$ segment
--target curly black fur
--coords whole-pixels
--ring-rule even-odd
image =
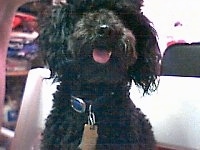
[[[52,112],[47,119],[46,126],[43,135],[42,145],[41,149],[48,150],[73,150],[78,149],[82,136],[84,124],[87,123],[88,109],[83,113],[77,113],[71,106],[71,96],[75,96],[84,100],[88,105],[92,105],[96,117],[98,128],[98,139],[96,149],[102,150],[111,149],[115,150],[120,149],[128,150],[139,149],[146,150],[155,148],[155,141],[150,123],[139,109],[134,105],[129,97],[129,91],[133,80],[136,85],[143,88],[145,94],[156,90],[160,54],[156,38],[156,31],[152,28],[151,23],[141,12],[142,0],[69,0],[67,4],[62,4],[50,7],[45,15],[41,19],[41,29],[40,44],[45,54],[47,62],[52,72],[52,77],[55,77],[60,83],[54,96]],[[95,60],[95,51],[109,53],[111,58],[106,62],[100,63]]]

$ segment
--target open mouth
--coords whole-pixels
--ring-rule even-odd
[[[103,64],[107,63],[110,59],[112,52],[110,51],[98,49],[94,49],[93,52],[93,58],[95,62]]]

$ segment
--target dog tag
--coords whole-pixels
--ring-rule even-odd
[[[97,130],[97,128],[98,130],[97,125],[93,125],[85,124],[84,129],[84,130],[81,143],[79,146],[80,149],[83,150],[94,150],[96,149],[96,145],[98,136]]]

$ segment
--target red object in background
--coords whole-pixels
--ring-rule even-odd
[[[186,43],[186,41],[184,40],[176,40],[178,41],[173,40],[168,42],[167,43],[167,47],[168,47],[174,44],[179,43]]]
[[[183,25],[180,21],[176,21],[178,22],[175,22],[172,30],[173,31],[172,35],[166,37],[168,38],[167,47],[168,47],[174,44],[179,43],[186,43],[184,33],[183,35],[184,31],[183,29]]]
[[[16,16],[15,16],[13,20],[12,29],[16,28],[18,26],[22,23],[22,19],[20,17]]]
[[[24,22],[37,22],[37,18],[34,16],[29,14],[21,13],[18,12],[18,14],[17,12],[13,20],[12,30],[13,29],[14,29],[21,25],[23,25]]]

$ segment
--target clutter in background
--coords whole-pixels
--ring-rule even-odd
[[[10,36],[10,40],[8,49],[7,60],[7,71],[20,71],[29,70],[31,67],[31,61],[35,59],[37,57],[38,49],[39,51],[38,45],[36,40],[39,35],[37,31],[37,19],[34,15],[18,12],[15,16],[13,22],[12,28],[12,32]]]
[[[173,28],[173,35],[167,36],[168,39],[167,46],[168,47],[171,45],[178,43],[186,43],[186,38],[184,34],[184,30],[183,25],[180,21],[178,21],[174,23]]]
[[[18,113],[20,108],[21,100],[23,93],[24,86],[26,81],[26,71],[30,70],[34,65],[33,62],[35,59],[37,62],[39,47],[37,41],[37,39],[39,35],[38,30],[37,17],[30,13],[27,13],[17,12],[14,18],[13,17],[12,31],[10,35],[10,40],[9,42],[7,55],[6,66],[7,75],[6,80],[7,80],[6,85],[6,93],[4,109],[4,121],[3,123],[4,127],[14,130],[18,116]],[[15,76],[9,76],[9,72],[14,73],[19,72],[21,71],[25,71],[25,76],[19,76],[21,77]]]
[[[3,113],[4,111],[4,126],[12,130],[14,130],[18,116],[19,108],[20,104],[19,100],[11,98],[9,95],[6,95],[4,108]]]

